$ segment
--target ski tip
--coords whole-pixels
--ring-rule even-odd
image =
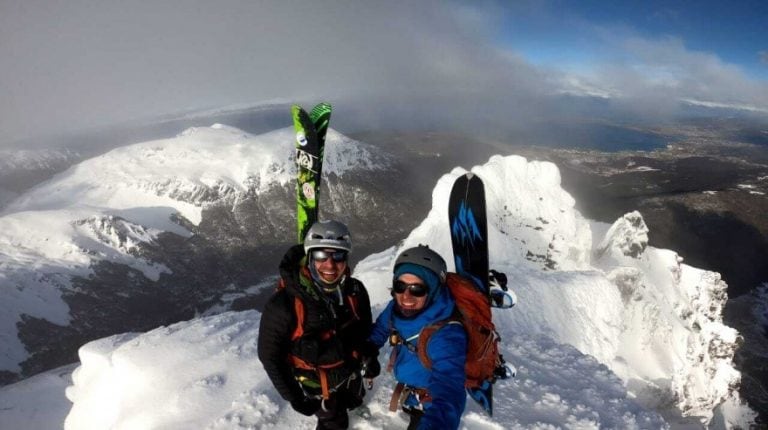
[[[473,172],[467,172],[463,177],[465,178],[467,182],[483,182],[481,176]]]
[[[309,114],[313,122],[324,116],[327,118],[331,116],[332,108],[330,104],[323,102],[313,107]]]
[[[330,110],[332,109],[332,105],[329,103],[325,102],[321,102],[314,106],[312,110],[321,109],[326,110]]]

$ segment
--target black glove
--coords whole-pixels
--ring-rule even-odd
[[[368,357],[367,360],[367,364],[364,364],[362,375],[363,378],[371,379],[379,376],[381,371],[381,367],[377,357]]]
[[[296,400],[291,401],[290,403],[292,407],[295,411],[300,413],[306,416],[311,416],[315,414],[321,407],[321,403],[319,399],[312,399],[305,397],[303,397]]]
[[[504,273],[491,269],[489,275],[489,281],[490,287],[496,287],[500,288],[504,291],[508,291],[507,284],[507,277]]]
[[[364,365],[362,374],[363,378],[372,379],[379,375],[381,371],[381,367],[378,361],[379,347],[368,341],[363,341],[358,350],[362,357],[361,363]]]

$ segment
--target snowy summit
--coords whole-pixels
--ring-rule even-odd
[[[740,374],[732,367],[739,334],[722,323],[722,309],[726,299],[726,286],[717,273],[689,267],[677,253],[648,246],[647,229],[640,213],[629,213],[611,225],[587,221],[574,207],[574,199],[560,187],[560,174],[554,163],[530,161],[518,156],[494,156],[485,164],[471,169],[485,181],[488,209],[491,267],[506,273],[519,301],[515,308],[493,310],[505,359],[517,368],[517,377],[497,383],[494,389],[495,417],[486,417],[470,399],[461,425],[466,429],[591,428],[654,429],[692,425],[745,426],[754,415],[739,399]],[[273,389],[255,353],[260,313],[252,310],[207,316],[141,333],[120,334],[86,344],[79,349],[80,364],[58,401],[71,406],[57,423],[51,415],[32,420],[39,391],[25,381],[0,389],[0,403],[11,405],[0,413],[1,428],[130,429],[194,429],[313,428],[315,420],[295,413]],[[118,181],[148,192],[157,207],[170,207],[193,223],[199,220],[200,189],[216,189],[224,193],[249,181],[290,181],[289,151],[281,149],[290,138],[284,131],[249,138],[248,145],[220,145],[223,140],[237,139],[241,132],[225,126],[190,131],[184,138],[200,143],[185,150],[198,152],[200,158],[179,173],[163,166],[171,157],[163,141],[144,143],[130,175],[117,172]],[[0,220],[6,226],[22,210],[35,217],[52,210],[68,213],[129,214],[128,199],[75,180],[80,169],[91,172],[96,183],[112,161],[93,159],[17,201]],[[446,207],[451,184],[466,171],[457,167],[436,183],[428,216],[398,246],[367,257],[354,268],[355,276],[367,285],[376,316],[388,301],[393,259],[401,249],[425,243],[446,257],[451,253]],[[364,406],[351,414],[351,429],[399,429],[407,426],[404,416],[386,411],[395,381],[386,373],[377,378]],[[38,384],[61,390],[61,378],[40,378]],[[181,204],[173,201],[179,191],[194,197]],[[181,228],[142,224],[139,218],[132,220],[148,229]],[[261,170],[249,164],[258,159],[264,165]],[[335,169],[343,170],[344,160],[339,159]],[[384,362],[389,354],[385,348],[379,359]],[[124,157],[118,169],[127,169]]]

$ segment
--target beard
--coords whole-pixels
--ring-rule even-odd
[[[398,315],[408,319],[412,318],[416,316],[424,310],[424,308],[418,309],[404,309],[396,303],[395,306],[395,311]]]

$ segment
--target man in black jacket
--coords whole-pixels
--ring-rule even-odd
[[[298,412],[308,416],[316,415],[318,419],[317,429],[346,429],[349,423],[347,411],[360,405],[365,394],[360,373],[365,354],[359,350],[369,335],[372,323],[369,296],[363,284],[350,276],[347,256],[352,247],[349,232],[345,225],[336,221],[319,221],[310,228],[303,245],[297,245],[289,249],[280,264],[280,284],[264,310],[259,327],[258,350],[259,358],[277,391]]]

